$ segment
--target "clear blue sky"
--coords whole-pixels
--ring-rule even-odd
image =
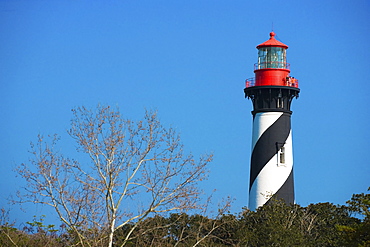
[[[215,155],[208,181],[203,184],[206,194],[216,188],[215,202],[229,195],[234,198],[233,212],[238,212],[248,201],[249,169],[252,127],[251,102],[243,97],[244,79],[254,76],[253,65],[257,59],[256,45],[266,41],[273,26],[278,39],[288,45],[288,61],[291,65],[291,75],[300,80],[301,95],[298,100],[294,100],[292,120],[294,153],[296,200],[300,205],[327,201],[341,205],[355,193],[365,192],[370,185],[369,76],[370,4],[369,0],[343,1],[296,1],[194,0],[164,1],[142,0],[99,1],[1,0],[0,5],[0,114],[1,163],[0,184],[1,188],[0,205],[7,207],[6,199],[21,183],[12,170],[16,165],[28,160],[29,143],[40,133],[45,134],[59,133],[66,140],[72,108],[78,106],[94,107],[99,103],[119,106],[125,117],[138,119],[143,116],[145,108],[157,109],[163,124],[177,128],[187,148],[197,154],[212,151]],[[35,211],[30,207],[29,218],[13,215],[24,220],[30,220]]]

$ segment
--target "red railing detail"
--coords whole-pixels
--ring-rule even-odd
[[[288,76],[284,81],[284,85],[281,86],[286,86],[298,88],[299,85],[298,80],[298,79]],[[245,80],[245,87],[247,88],[251,87],[256,86],[255,83],[255,78],[253,77]]]
[[[252,78],[246,79],[245,82],[245,86],[246,88],[255,86],[255,79],[253,76]]]

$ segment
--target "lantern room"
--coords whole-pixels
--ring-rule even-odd
[[[246,80],[246,87],[259,86],[283,86],[294,87],[298,88],[298,81],[294,78],[289,76],[290,70],[290,66],[287,62],[286,50],[288,49],[288,46],[281,42],[275,39],[275,33],[271,31],[270,35],[270,39],[256,47],[258,50],[258,62],[254,65],[255,78],[251,78]]]
[[[258,62],[256,65],[255,70],[260,69],[272,68],[287,69],[286,56],[286,49],[289,47],[281,42],[280,42],[275,39],[275,33],[271,31],[270,35],[270,39],[267,41],[257,46],[258,52]]]

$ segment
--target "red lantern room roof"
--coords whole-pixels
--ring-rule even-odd
[[[288,47],[288,46],[281,42],[275,39],[275,34],[276,33],[272,32],[270,34],[270,39],[263,43],[258,45],[257,48],[258,49],[262,47],[281,47],[287,49]]]

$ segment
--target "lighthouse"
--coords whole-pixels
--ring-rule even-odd
[[[275,39],[275,33],[271,31],[269,40],[257,46],[258,52],[258,60],[254,67],[255,77],[246,80],[245,97],[251,99],[253,106],[252,114],[253,118],[252,143],[252,151],[250,165],[249,209],[254,210],[268,202],[272,198],[283,200],[287,203],[294,203],[293,156],[291,122],[291,101],[299,96],[298,80],[290,76],[290,66],[287,62],[286,52],[289,46]]]

